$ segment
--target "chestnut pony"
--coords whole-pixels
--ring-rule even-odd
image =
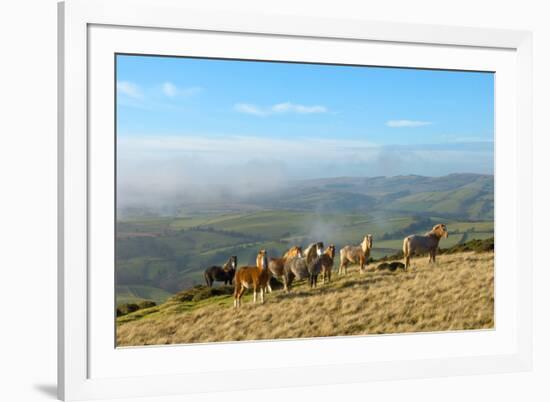
[[[260,293],[260,300],[262,304],[264,301],[264,291],[270,279],[270,274],[267,265],[267,256],[266,251],[262,249],[258,252],[256,260],[256,266],[244,266],[238,269],[235,275],[234,304],[235,308],[240,307],[242,295],[246,289],[251,288],[253,289],[253,300],[256,304],[257,294],[258,290]]]

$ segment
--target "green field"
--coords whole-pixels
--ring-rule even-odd
[[[293,245],[306,246],[315,241],[334,244],[337,249],[349,244],[358,244],[366,233],[375,236],[371,257],[378,258],[396,253],[402,249],[403,238],[411,234],[425,233],[436,223],[447,223],[450,238],[442,240],[440,247],[445,248],[474,239],[485,239],[493,236],[493,177],[488,175],[456,174],[440,177],[407,176],[362,178],[351,177],[320,179],[298,182],[292,188],[260,198],[224,204],[210,203],[182,205],[173,216],[154,216],[152,211],[140,210],[133,214],[120,214],[117,224],[116,265],[117,300],[121,302],[148,299],[157,301],[185,289],[204,283],[203,272],[206,267],[223,264],[230,255],[237,255],[239,265],[254,264],[257,251],[262,248],[266,249],[269,256],[280,256]]]
[[[433,224],[440,221],[447,222],[450,238],[442,240],[441,247],[447,247],[476,238],[483,239],[493,236],[493,223],[489,221],[450,221],[435,217],[396,216],[387,219],[359,214],[326,214],[320,215],[310,212],[282,211],[263,211],[196,218],[143,219],[125,222],[119,226],[117,252],[117,301],[124,302],[140,299],[162,300],[169,294],[203,283],[202,271],[209,266],[223,264],[230,255],[238,255],[239,265],[253,263],[258,249],[266,248],[269,255],[280,256],[293,244],[305,246],[311,242],[320,240],[327,244],[334,243],[338,249],[347,244],[358,244],[366,233],[371,233],[375,237],[371,257],[378,258],[400,251],[405,233],[422,233],[430,229]],[[167,292],[151,296],[143,293],[143,289],[155,289]]]

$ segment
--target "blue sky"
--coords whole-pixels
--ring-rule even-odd
[[[117,132],[119,168],[130,177],[141,168],[150,173],[165,170],[186,176],[197,168],[209,178],[226,175],[230,171],[241,175],[252,166],[263,166],[262,174],[293,178],[419,174],[434,176],[460,172],[493,173],[494,100],[494,76],[488,73],[283,63],[118,55],[117,60]],[[179,182],[176,177],[167,187]]]

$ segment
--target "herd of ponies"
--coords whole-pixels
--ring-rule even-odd
[[[316,287],[319,275],[323,275],[323,283],[330,282],[335,255],[335,246],[331,243],[325,250],[323,242],[316,242],[307,246],[303,251],[301,246],[293,246],[282,256],[278,258],[268,257],[265,248],[258,251],[255,266],[244,266],[237,268],[237,256],[231,256],[223,266],[211,266],[204,271],[204,276],[207,286],[212,286],[215,281],[220,281],[226,284],[234,284],[234,307],[240,307],[241,299],[246,289],[252,289],[254,304],[257,299],[257,291],[260,295],[260,302],[264,303],[264,293],[271,292],[270,281],[272,277],[282,280],[285,292],[289,292],[294,280],[307,279],[311,288]],[[406,270],[410,267],[410,258],[416,253],[429,253],[429,263],[435,263],[436,255],[440,239],[449,237],[446,224],[437,224],[428,232],[423,235],[411,235],[404,238],[403,244],[404,264],[399,262],[383,263],[378,267],[395,270],[398,266]],[[365,271],[373,244],[373,235],[367,234],[358,246],[346,245],[339,250],[340,262],[338,275],[346,275],[348,264],[358,264],[360,275]]]

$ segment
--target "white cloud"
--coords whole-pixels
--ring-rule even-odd
[[[163,93],[167,96],[172,97],[176,96],[178,91],[176,86],[170,82],[166,82],[162,84],[162,89]]]
[[[294,104],[289,102],[281,103],[272,106],[271,108],[272,112],[277,113],[283,113],[292,112],[300,114],[322,113],[326,113],[328,111],[326,107],[318,105],[308,106],[298,104]]]
[[[488,136],[489,137],[476,136],[460,135],[444,134],[440,136],[441,139],[447,142],[456,143],[468,143],[487,142],[491,142],[492,138]]]
[[[408,120],[390,120],[386,122],[386,126],[393,128],[412,127],[416,127],[425,126],[433,124],[433,122],[426,121]]]
[[[234,109],[237,111],[242,113],[255,115],[260,116],[265,116],[266,112],[263,110],[254,105],[250,104],[243,103],[239,103],[234,105]]]
[[[327,107],[319,105],[313,105],[309,106],[288,102],[285,102],[266,107],[261,107],[253,104],[243,103],[238,103],[234,105],[234,109],[239,112],[259,116],[266,116],[276,114],[284,114],[288,113],[303,114],[308,114],[325,113],[329,111]]]
[[[144,157],[154,155],[174,155],[181,152],[185,154],[194,153],[201,153],[205,155],[219,154],[215,159],[220,162],[234,161],[235,153],[227,153],[227,149],[234,149],[238,154],[239,158],[248,158],[260,155],[264,158],[276,157],[294,160],[298,159],[304,160],[310,157],[317,159],[319,155],[319,149],[328,149],[332,151],[322,157],[326,160],[345,160],[347,156],[378,148],[378,146],[366,140],[297,137],[289,138],[268,138],[261,136],[223,135],[212,136],[200,135],[151,135],[147,136],[121,136],[118,140],[118,149],[119,155],[128,155]],[[368,158],[368,151],[363,155]]]
[[[161,88],[164,95],[169,97],[184,96],[191,96],[196,94],[202,91],[202,88],[198,87],[179,88],[171,82],[167,81],[162,84]]]
[[[142,99],[143,97],[142,91],[138,85],[129,81],[117,81],[117,91],[121,94],[125,95],[131,98],[138,99]]]

